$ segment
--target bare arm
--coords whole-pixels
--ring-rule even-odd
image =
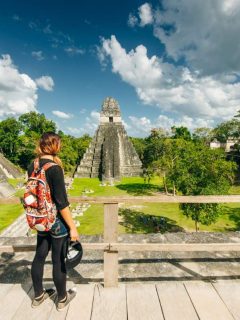
[[[79,242],[79,235],[77,231],[77,229],[74,222],[70,211],[69,206],[68,206],[61,210],[60,211],[60,212],[65,221],[69,227],[70,229],[70,236],[72,241],[78,240]]]

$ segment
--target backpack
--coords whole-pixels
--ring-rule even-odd
[[[51,197],[50,188],[47,182],[45,171],[49,168],[58,164],[49,162],[40,167],[39,158],[34,160],[34,169],[31,175],[28,179],[22,201],[26,216],[29,227],[32,229],[40,231],[49,231],[54,223],[56,219],[57,211],[56,206]]]

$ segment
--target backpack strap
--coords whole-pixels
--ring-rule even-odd
[[[43,169],[44,169],[45,172],[48,168],[49,168],[58,164],[52,162],[48,162],[41,167],[40,166],[40,162],[39,158],[36,158],[34,161],[34,169],[32,175],[33,176]]]
[[[57,163],[49,162],[45,164],[44,164],[41,169],[43,168],[45,172],[48,168],[49,168],[53,166],[59,165]]]
[[[36,158],[34,161],[34,168],[33,173],[37,173],[40,167],[39,158]]]

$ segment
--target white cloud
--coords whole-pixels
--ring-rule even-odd
[[[239,57],[240,47],[239,37],[240,21],[240,0],[210,0],[206,1],[172,0],[163,0],[162,5],[162,9],[152,10],[153,18],[153,30],[154,34],[165,46],[167,55],[177,61],[184,58],[191,70],[197,70],[204,75],[212,75],[224,73],[235,72],[240,73],[240,61]]]
[[[53,110],[52,113],[56,116],[63,119],[68,119],[72,117],[72,115],[58,110]]]
[[[74,127],[67,127],[68,133],[69,131],[71,135],[72,134],[76,136],[82,135],[87,133],[88,134],[93,135],[99,125],[100,115],[100,113],[94,110],[90,112],[90,113],[85,119],[83,122],[83,125],[79,126],[78,128]]]
[[[79,136],[80,135],[84,133],[82,132],[84,132],[82,128],[68,127],[67,126],[67,130],[71,133],[70,134],[76,135],[74,136]]]
[[[127,23],[128,23],[129,26],[132,27],[138,26],[143,27],[146,25],[153,24],[154,20],[154,13],[152,10],[151,4],[147,3],[145,3],[138,8],[138,17],[135,15],[131,13],[129,14]]]
[[[41,76],[41,77],[36,79],[35,81],[38,87],[39,87],[47,91],[52,91],[54,86],[54,82],[52,78],[53,77],[47,76]]]
[[[38,60],[39,61],[45,60],[44,59],[43,52],[41,51],[32,51],[32,56]]]
[[[181,126],[187,127],[190,131],[192,131],[196,128],[203,127],[213,127],[213,120],[204,119],[198,118],[200,119],[195,119],[188,116],[183,116],[179,118],[176,120],[165,115],[160,115],[153,121],[148,118],[144,117],[129,116],[130,124],[131,122],[129,133],[133,136],[144,136],[142,137],[149,135],[151,131],[151,129],[156,128],[163,128],[167,132],[171,133],[171,127],[174,126],[178,127]]]
[[[126,51],[117,40],[114,35],[109,39],[102,40],[102,54],[111,59],[113,73],[119,74],[123,81],[133,86],[142,102],[146,104],[158,106],[163,112],[172,112],[177,116],[187,116],[191,118],[211,119],[212,120],[227,119],[235,114],[240,106],[240,83],[233,82],[235,76],[230,73],[221,78],[213,76],[202,76],[196,71],[192,71],[188,68],[167,63],[157,56],[148,57],[146,47],[140,45],[135,49],[127,53]]]
[[[63,50],[67,53],[67,54],[71,56],[78,55],[83,55],[85,52],[85,50],[80,48],[78,48],[74,46],[70,47],[68,47]]]
[[[132,14],[130,12],[128,19],[128,24],[130,27],[134,27],[134,26],[138,25],[138,18]]]
[[[151,5],[148,3],[146,3],[141,6],[140,6],[138,11],[139,11],[140,22],[140,26],[142,26],[142,27],[148,24],[152,24],[153,22],[153,15]]]
[[[6,54],[0,58],[0,116],[11,115],[20,115],[20,114],[32,111],[36,111],[37,93],[37,88],[36,84],[27,74],[21,73],[19,71],[12,61],[10,55]]]
[[[94,134],[99,124],[100,120],[100,113],[94,110],[90,112],[90,115],[85,118],[84,124],[82,128],[82,132],[85,133],[87,132],[88,133],[92,135]]]

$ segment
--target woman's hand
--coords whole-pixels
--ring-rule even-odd
[[[77,240],[79,241],[80,239],[76,226],[75,226],[71,228],[70,231],[70,235],[71,241],[75,241]]]

